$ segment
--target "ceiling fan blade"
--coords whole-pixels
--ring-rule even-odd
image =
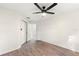
[[[58,4],[56,3],[54,3],[46,9],[46,11],[52,8]]]
[[[53,12],[47,12],[45,13],[52,14],[56,14]]]
[[[38,14],[43,12],[35,12],[32,14]]]
[[[36,3],[33,4],[36,6],[42,11],[42,8]]]

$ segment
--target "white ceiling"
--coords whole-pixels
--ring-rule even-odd
[[[50,10],[48,10],[56,13],[53,15],[46,15],[46,17],[42,17],[39,13],[38,15],[36,14],[32,14],[33,12],[40,11],[33,3],[0,3],[0,7],[8,8],[9,9],[17,12],[22,14],[23,15],[27,17],[28,17],[32,18],[29,20],[36,21],[43,19],[43,18],[48,19],[49,17],[49,19],[53,17],[55,15],[60,15],[64,13],[67,13],[73,11],[77,9],[79,9],[79,4],[69,3],[57,3],[59,4]],[[47,7],[53,3],[39,3],[40,6],[46,6]]]

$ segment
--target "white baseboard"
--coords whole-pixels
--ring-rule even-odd
[[[60,47],[70,50],[75,52],[79,52],[79,50],[71,49],[67,47],[66,47],[56,44],[43,40],[40,40],[46,42],[50,44],[53,44]]]
[[[20,48],[21,48],[21,45],[20,45],[15,48],[13,48],[4,52],[0,53],[0,55],[1,55],[11,52]]]

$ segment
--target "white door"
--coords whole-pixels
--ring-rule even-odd
[[[23,20],[22,20],[20,29],[21,33],[21,38],[23,43],[26,42],[27,42],[27,22]]]
[[[27,36],[29,42],[30,39],[31,40],[36,40],[36,24],[30,24],[29,22],[28,27],[28,38]]]

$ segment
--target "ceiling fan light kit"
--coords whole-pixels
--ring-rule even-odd
[[[42,16],[46,16],[47,14],[46,13],[42,13]]]
[[[34,4],[37,8],[41,10],[41,12],[34,12],[33,14],[40,14],[41,13],[42,16],[46,16],[48,14],[56,14],[53,12],[48,12],[48,10],[49,10],[57,5],[57,3],[54,3],[47,8],[45,7],[47,6],[42,6],[42,8],[37,4],[39,3],[34,3]]]

